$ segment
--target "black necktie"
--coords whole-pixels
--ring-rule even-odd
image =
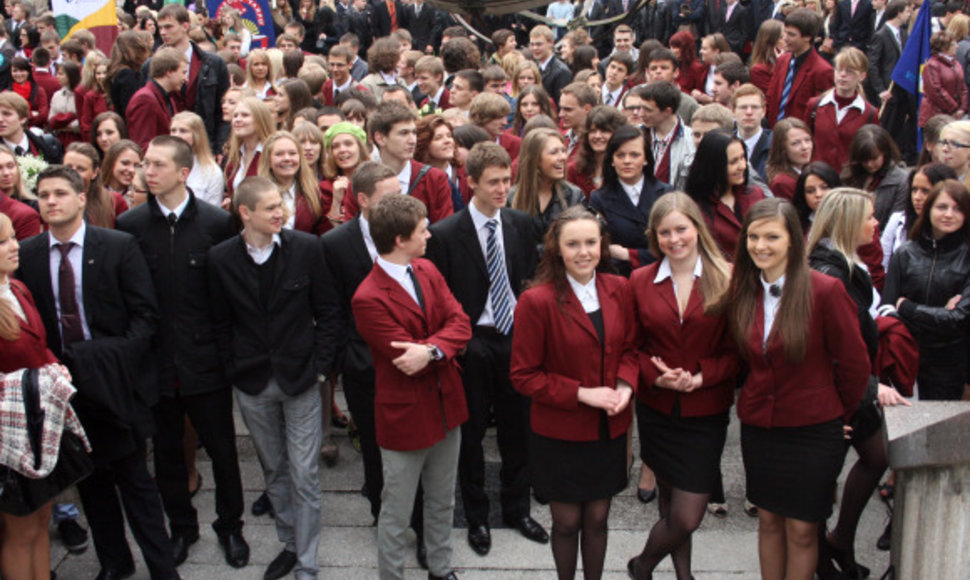
[[[58,271],[59,290],[58,295],[60,307],[60,322],[63,339],[63,347],[67,349],[71,344],[84,340],[84,336],[75,289],[75,277],[73,267],[69,259],[69,254],[74,245],[73,241],[56,245],[61,254],[61,259]]]
[[[408,265],[407,272],[413,284],[416,297],[418,303],[423,311],[425,311],[425,303],[422,289],[417,277],[412,267]]]
[[[173,213],[169,213],[167,216],[167,221],[170,228],[170,229],[174,230],[175,225],[178,220],[178,218],[174,212]]]
[[[778,284],[773,284],[769,286],[769,291],[770,295],[776,298],[780,298],[782,293],[781,288]]]
[[[16,156],[23,156],[25,153],[25,151],[20,145],[16,146],[14,151]]]

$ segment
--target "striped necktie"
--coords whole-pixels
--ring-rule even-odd
[[[795,74],[795,68],[796,58],[794,54],[792,54],[782,93],[777,120],[782,120],[786,115],[786,108],[788,104]]]
[[[489,293],[489,298],[492,309],[493,320],[496,330],[505,336],[511,332],[513,320],[512,302],[509,295],[510,289],[503,257],[499,247],[496,234],[498,223],[494,218],[485,223],[488,230],[486,245],[487,259],[487,266],[490,284]]]

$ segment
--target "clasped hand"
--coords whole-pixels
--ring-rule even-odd
[[[655,385],[659,387],[684,392],[690,392],[700,387],[702,383],[702,377],[701,373],[693,374],[681,368],[671,369],[660,357],[654,356],[650,358],[652,363],[661,374],[656,380]]]
[[[580,402],[592,407],[604,409],[609,416],[614,416],[624,411],[629,404],[632,394],[632,388],[624,384],[615,389],[606,386],[592,387],[580,387],[578,397]]]

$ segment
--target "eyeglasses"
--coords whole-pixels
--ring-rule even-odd
[[[644,111],[646,107],[639,105],[629,105],[624,107],[624,110],[633,112],[637,112]]]
[[[957,141],[945,140],[941,140],[938,142],[940,146],[957,148],[961,149],[970,148],[970,144],[955,142]]]

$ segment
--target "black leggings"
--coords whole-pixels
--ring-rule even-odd
[[[584,580],[599,580],[602,575],[607,544],[609,511],[611,506],[611,497],[579,503],[549,502],[552,516],[551,546],[559,580],[571,580],[575,577],[578,551],[582,549]]]

